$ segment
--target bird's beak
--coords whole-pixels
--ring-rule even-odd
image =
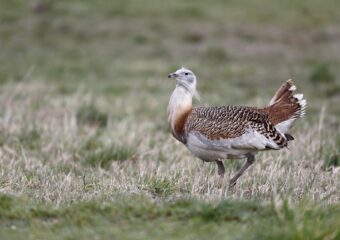
[[[168,76],[168,78],[177,78],[178,76],[178,74],[174,73],[170,73]]]

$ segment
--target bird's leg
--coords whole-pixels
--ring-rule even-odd
[[[253,164],[255,160],[255,156],[253,154],[249,153],[246,155],[247,159],[245,163],[232,179],[230,181],[230,186],[234,186],[236,183],[238,179],[244,172],[247,168]]]
[[[225,168],[222,161],[220,160],[215,160],[216,163],[218,167],[218,175],[222,177],[224,176],[225,172]]]

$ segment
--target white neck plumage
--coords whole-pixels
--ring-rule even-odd
[[[171,95],[168,107],[168,121],[170,125],[172,133],[175,135],[178,134],[178,124],[180,124],[181,120],[185,114],[186,114],[191,111],[192,107],[192,103],[193,93],[190,91],[185,87],[179,84],[177,84],[175,89]]]

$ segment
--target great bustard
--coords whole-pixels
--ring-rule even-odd
[[[171,96],[168,107],[168,119],[170,126],[172,135],[179,141],[183,143],[195,156],[205,161],[213,161],[217,163],[219,175],[224,176],[225,170],[222,159],[239,158],[246,158],[246,162],[230,181],[230,185],[234,185],[238,179],[244,172],[255,160],[255,155],[258,151],[269,150],[278,150],[287,146],[289,141],[295,139],[287,132],[296,120],[304,115],[306,101],[303,97],[303,94],[294,94],[296,88],[293,84],[292,80],[287,80],[277,91],[267,107],[261,108],[237,106],[203,107],[192,107],[192,100],[193,96],[199,97],[196,91],[197,79],[193,72],[183,67],[167,77],[176,79],[176,87]]]

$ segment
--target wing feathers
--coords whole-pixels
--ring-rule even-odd
[[[204,136],[208,139],[212,141],[226,140],[230,142],[234,148],[261,149],[268,148],[277,149],[287,145],[286,138],[278,132],[275,128],[269,121],[268,114],[261,109],[250,107],[225,106],[223,107],[204,107],[194,108],[189,116],[185,125],[185,130],[188,135],[191,132],[196,132]]]

